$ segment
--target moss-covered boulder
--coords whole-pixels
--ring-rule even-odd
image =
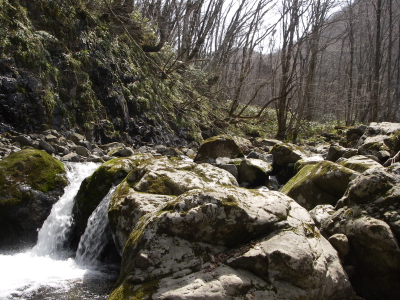
[[[116,245],[121,254],[127,240],[133,229],[141,217],[146,214],[155,211],[159,206],[188,191],[199,188],[214,187],[221,185],[226,186],[238,186],[236,179],[230,173],[226,171],[208,164],[198,164],[180,159],[174,158],[159,157],[146,161],[130,172],[124,181],[120,184],[112,197],[108,213],[111,227]]]
[[[393,155],[397,154],[400,150],[400,130],[396,130],[390,137],[390,138],[386,140],[386,144],[389,148],[391,152],[392,156]]]
[[[289,143],[285,143],[281,144],[275,144],[270,153],[274,155],[274,173],[277,177],[280,183],[285,183],[294,176],[295,172],[294,168],[294,164],[298,161],[306,158],[310,156],[304,149],[299,146]]]
[[[288,181],[282,189],[283,193],[291,197],[301,205],[309,210],[313,209],[316,205],[323,204],[329,204],[336,205],[337,202],[344,194],[350,181],[356,178],[360,174],[357,172],[329,161],[322,161],[317,164],[304,166],[293,178]]]
[[[343,197],[338,204],[337,207],[351,206],[356,205],[365,205],[369,207],[375,207],[384,212],[391,207],[394,206],[400,209],[400,165],[396,164],[395,166],[386,169],[376,168],[369,169],[352,181]]]
[[[383,123],[371,123],[369,127],[368,126],[363,135],[359,140],[357,145],[359,154],[364,155],[372,155],[376,156],[381,159],[380,151],[387,151],[391,150],[391,155],[398,153],[393,151],[397,144],[396,137],[400,131],[400,123],[381,122]]]
[[[64,192],[64,188],[68,183],[65,174],[65,170],[63,164],[43,151],[31,149],[25,149],[12,154],[0,161],[0,248],[12,248],[18,246],[30,246],[36,243],[37,237],[37,229],[41,227],[43,223],[50,213],[52,206]]]
[[[358,172],[361,173],[369,169],[374,168],[379,168],[383,169],[384,167],[379,163],[372,159],[362,155],[358,155],[347,159],[345,158],[341,158],[341,159],[337,161],[337,163],[348,168]]]
[[[131,172],[127,178],[129,185],[137,191],[153,194],[157,194],[177,196],[182,194],[187,191],[198,188],[210,188],[221,185],[226,186],[237,186],[238,184],[233,175],[224,170],[209,164],[198,164],[177,158],[169,159],[165,157],[160,157],[149,160],[140,165]]]
[[[109,161],[100,166],[92,175],[83,181],[77,194],[73,210],[73,216],[74,224],[72,232],[71,245],[72,248],[77,247],[80,236],[84,233],[88,219],[92,213],[113,185],[117,185],[127,176],[130,171],[136,167],[143,161],[153,157],[149,154],[139,154],[128,157],[115,158]]]
[[[220,187],[190,190],[168,202],[155,211],[141,218],[129,238],[124,249],[121,274],[114,290],[109,297],[110,300],[131,299],[308,299],[348,299],[352,292],[347,276],[341,266],[336,252],[331,246],[319,233],[306,210],[288,197],[278,192],[263,192],[235,187]]]
[[[125,181],[120,184],[118,188],[114,193],[109,206],[108,215],[115,245],[120,255],[122,256],[123,249],[132,231],[142,216],[148,213],[154,212],[158,207],[173,199],[173,196],[149,194],[147,193],[138,192],[131,188],[129,182]]]
[[[219,157],[223,157],[234,158],[244,157],[243,153],[239,146],[232,137],[224,135],[220,135],[222,136],[217,136],[209,138],[202,143],[194,160],[197,163],[205,163],[210,162],[210,159],[214,160]]]
[[[323,156],[313,156],[311,157],[310,157],[298,160],[295,164],[294,167],[294,169],[296,173],[305,166],[310,165],[314,165],[324,160],[322,157]]]
[[[343,156],[343,155],[348,149],[338,145],[331,145],[328,151],[326,158],[326,160],[330,161],[335,162],[341,157]]]

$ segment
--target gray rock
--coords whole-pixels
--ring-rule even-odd
[[[136,192],[133,188],[131,188],[129,183],[124,181],[115,192],[110,203],[108,214],[113,234],[115,244],[121,256],[122,256],[123,249],[132,231],[135,227],[141,217],[148,213],[156,211],[157,208],[162,205],[173,199],[174,198],[170,196],[149,194]]]
[[[134,153],[133,149],[129,147],[123,147],[125,148],[121,149],[114,154],[114,156],[124,157],[128,157],[133,155]]]
[[[300,147],[293,144],[287,143],[281,144],[276,144],[270,152],[274,157],[274,172],[280,182],[285,183],[296,174],[294,166],[297,161],[304,159],[310,156],[304,149]]]
[[[245,157],[241,149],[235,139],[231,137],[227,136],[216,136],[206,140],[202,143],[194,160],[197,163],[202,163],[209,162],[210,159],[216,159],[219,157],[225,157],[232,158]]]
[[[13,140],[19,143],[20,145],[25,146],[31,146],[33,141],[31,137],[22,135],[17,135],[19,136],[13,137]]]
[[[353,291],[334,248],[319,233],[307,212],[291,199],[278,192],[263,192],[232,187],[217,187],[211,188],[191,190],[168,202],[157,210],[142,217],[130,235],[123,252],[123,262],[121,276],[114,291],[108,299],[115,300],[123,285],[126,297],[146,296],[150,299],[244,299],[250,297],[257,299],[348,299]],[[144,286],[153,286],[143,294],[139,287]]]
[[[163,145],[157,145],[156,144],[155,149],[157,152],[162,154],[163,153],[167,150],[167,147]]]
[[[90,151],[93,149],[92,145],[89,141],[83,140],[85,141],[81,141],[77,142],[77,146],[78,145],[82,146],[86,148]]]
[[[333,161],[331,162],[336,162],[339,158],[343,156],[344,153],[348,151],[348,149],[338,145],[331,145],[328,152],[327,157],[326,155],[326,160]]]
[[[80,156],[76,153],[70,153],[66,155],[65,155],[61,158],[63,161],[76,162],[80,162],[82,160]]]
[[[273,154],[275,159],[276,164],[281,165],[286,165],[291,163],[293,164],[297,162],[298,160],[303,159],[309,157],[309,155],[305,150],[298,146],[293,144],[287,143],[283,143],[285,144],[276,144],[271,151],[271,154]]]
[[[49,134],[44,137],[46,141],[51,143],[52,142],[56,142],[58,138],[57,137],[57,136],[50,134]]]
[[[330,218],[335,212],[334,206],[327,204],[323,205],[318,205],[311,210],[309,211],[310,215],[318,228],[324,227],[324,228],[328,226],[325,222],[330,222]]]
[[[346,191],[348,184],[361,174],[343,166],[327,161],[322,161],[317,164],[304,166],[295,176],[286,183],[282,189],[282,192],[291,197],[307,209],[310,210],[316,206],[322,204],[327,204],[336,205]]]
[[[321,229],[328,235],[339,234],[343,234],[347,236],[350,246],[350,252],[348,256],[354,271],[351,278],[354,289],[358,295],[367,299],[388,299],[393,300],[397,299],[400,292],[400,287],[398,283],[400,282],[400,250],[399,245],[389,225],[383,221],[371,217],[367,215],[358,207],[355,206],[350,208],[344,208],[337,210],[334,214],[330,216],[330,221],[326,222],[327,226]]]
[[[90,154],[91,156],[91,152],[85,147],[81,146],[77,146],[75,149],[75,151],[77,154],[85,157],[89,157]]]
[[[342,259],[350,252],[350,247],[348,239],[346,235],[337,233],[331,236],[330,236],[328,240],[337,251],[339,255]]]
[[[125,147],[125,145],[121,143],[117,142],[114,142],[112,143],[101,145],[98,147],[107,152],[108,152],[112,150],[115,150],[116,149]]]
[[[87,162],[103,163],[105,162],[104,159],[98,156],[94,155],[89,155],[89,157],[87,157]]]
[[[274,158],[272,154],[262,153],[254,151],[253,151],[247,155],[247,158],[251,158],[260,159],[266,162],[271,165],[273,165],[274,161]]]
[[[98,147],[94,147],[91,152],[95,155],[100,156],[98,157],[103,157],[105,155],[103,151],[99,148]]]
[[[63,153],[61,154],[66,155],[70,153],[70,150],[68,148],[61,146],[57,146],[57,148],[58,152]]]
[[[238,169],[236,165],[234,164],[222,164],[218,165],[218,167],[227,171],[233,175],[237,180],[238,178]]]
[[[80,142],[85,140],[85,137],[83,135],[76,133],[71,133],[67,136],[67,140],[71,140],[72,141],[76,144],[78,144]]]
[[[230,163],[231,159],[227,157],[219,157],[215,159],[215,163],[217,166],[220,165],[224,165]]]
[[[53,146],[48,143],[45,141],[41,139],[39,139],[39,145],[47,152],[52,154],[56,153],[56,151]]]
[[[247,182],[251,186],[255,187],[258,186],[266,185],[269,179],[269,175],[272,171],[272,165],[264,161],[265,160],[251,158],[247,158],[242,160],[242,161],[238,168],[239,175],[238,176],[238,183]]]
[[[188,156],[195,156],[196,154],[196,152],[194,150],[190,149],[186,151],[188,152],[184,153]]]
[[[181,160],[173,160],[163,157],[164,158],[151,159],[143,163],[132,171],[126,179],[134,186],[136,191],[141,192],[146,192],[154,194],[175,195],[179,195],[185,192],[193,189],[218,186],[220,185],[229,186],[238,186],[236,179],[230,173],[209,164],[197,164],[192,162]]]
[[[348,168],[358,172],[361,173],[369,169],[373,168],[377,168],[384,169],[382,165],[374,160],[365,156],[361,155],[357,155],[347,159],[345,158],[341,158],[341,159],[337,161],[337,163]]]
[[[307,165],[314,165],[324,160],[323,159],[321,156],[313,156],[307,158],[301,159],[295,163],[294,168],[296,172],[300,171],[302,167],[306,166]]]

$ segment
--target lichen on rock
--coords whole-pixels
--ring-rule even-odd
[[[110,300],[125,299],[195,299],[211,297],[215,299],[239,299],[256,296],[256,299],[337,299],[350,297],[352,290],[335,251],[325,239],[320,235],[307,211],[288,197],[278,192],[263,192],[235,187],[217,187],[191,190],[169,201],[154,211],[142,217],[133,230],[124,248],[121,274],[115,289],[110,296]]]

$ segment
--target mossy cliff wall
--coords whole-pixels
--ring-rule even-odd
[[[121,26],[118,19],[114,18],[102,1],[42,0],[29,1],[19,0],[2,0],[0,4],[0,104],[1,110],[0,121],[11,125],[18,130],[35,131],[51,128],[62,130],[78,126],[97,142],[106,143],[121,137],[130,142],[157,142],[169,144],[178,144],[180,138],[190,138],[195,130],[193,124],[175,110],[176,104],[183,96],[177,87],[181,79],[178,73],[164,76],[161,67],[164,63],[158,54],[159,62],[141,50],[140,42],[150,43],[157,40],[151,30],[145,31],[146,24],[136,24],[134,11],[118,12],[127,14],[130,19],[129,26]]]

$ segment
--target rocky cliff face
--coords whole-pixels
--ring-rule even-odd
[[[112,19],[106,9],[88,7],[87,1],[51,1],[47,0],[29,1],[17,1],[5,0],[0,2],[0,95],[1,121],[0,131],[12,127],[19,131],[32,132],[53,128],[61,131],[77,127],[95,142],[104,143],[122,139],[130,143],[148,142],[178,145],[182,139],[195,135],[191,124],[176,114],[172,100],[183,97],[174,85],[181,80],[178,73],[167,78],[161,78],[159,64],[141,50],[138,44],[140,27],[135,31],[126,31],[116,28],[117,21]]]

